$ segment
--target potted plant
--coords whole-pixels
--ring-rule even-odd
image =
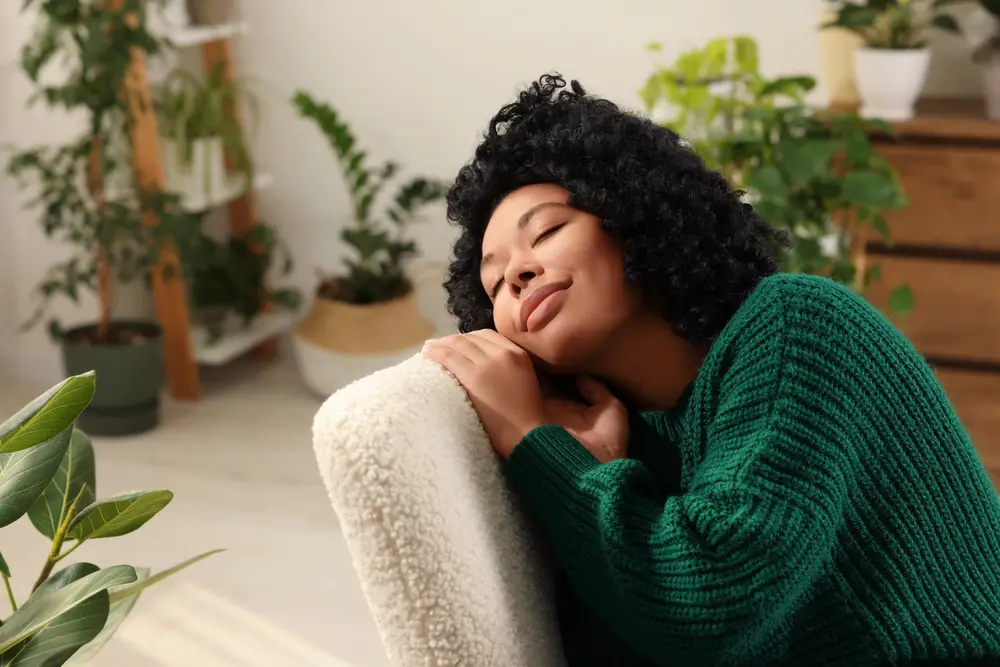
[[[179,250],[189,286],[190,298],[194,319],[208,330],[208,343],[214,343],[222,338],[225,332],[236,327],[248,327],[263,311],[265,304],[273,304],[278,307],[294,310],[300,306],[301,294],[296,288],[276,288],[264,287],[269,273],[276,269],[281,276],[287,276],[293,268],[292,258],[274,229],[259,221],[247,236],[230,236],[222,242],[203,232],[191,236]]]
[[[683,53],[672,66],[658,68],[649,78],[640,93],[650,114],[664,108],[672,114],[662,122],[688,140],[709,166],[722,171],[734,185],[747,192],[758,212],[772,224],[788,231],[793,246],[780,258],[785,271],[827,275],[862,292],[879,276],[878,267],[865,265],[863,240],[871,228],[890,242],[890,231],[882,212],[907,204],[895,170],[877,154],[869,140],[869,131],[892,132],[885,123],[866,120],[852,114],[818,113],[805,105],[804,97],[816,84],[810,76],[763,77],[759,72],[757,43],[748,36],[714,39],[703,48]],[[912,306],[913,296],[907,286],[897,286],[890,299],[891,309],[902,314]]]
[[[971,48],[973,60],[981,69],[987,118],[991,120],[1000,120],[1000,0],[976,0],[977,7],[963,32]]]
[[[228,154],[233,169],[244,174],[246,190],[252,187],[253,165],[242,126],[229,111],[244,102],[254,122],[259,114],[257,100],[242,84],[224,79],[223,63],[218,63],[203,80],[190,71],[179,67],[170,71],[153,94],[163,140],[164,169],[167,189],[178,193],[194,208],[204,208],[198,202],[210,202],[227,183],[225,158]]]
[[[386,203],[381,216],[375,213],[381,195],[400,172],[394,161],[372,167],[348,124],[332,106],[300,91],[293,96],[293,103],[301,116],[314,122],[328,141],[339,163],[352,204],[353,218],[340,232],[340,237],[353,253],[345,262],[346,271],[321,276],[311,311],[294,331],[301,363],[309,384],[324,394],[330,389],[330,381],[315,379],[323,364],[302,357],[325,350],[340,355],[370,355],[380,360],[374,363],[383,364],[405,354],[428,338],[435,328],[419,314],[414,286],[406,270],[408,260],[418,253],[417,245],[407,234],[409,225],[426,205],[442,199],[446,188],[444,183],[424,177],[411,178],[397,187]],[[371,366],[365,366],[347,375],[366,372]],[[333,361],[342,366],[351,363],[341,358]]]
[[[864,44],[854,51],[855,76],[861,101],[860,115],[869,118],[880,118],[890,121],[904,121],[914,116],[914,106],[925,84],[930,61],[928,34],[932,27],[954,33],[959,33],[959,26],[954,17],[941,10],[962,0],[831,0],[836,15],[822,28],[844,28],[861,36]]]
[[[0,553],[0,574],[12,613],[0,622],[0,664],[11,667],[58,667],[65,665],[80,667],[89,663],[114,634],[144,589],[217,552],[206,552],[150,577],[148,569],[121,564],[103,568],[88,562],[67,563],[67,557],[89,541],[126,535],[140,528],[171,502],[174,493],[165,489],[142,490],[97,498],[94,449],[87,435],[73,424],[94,397],[96,377],[92,372],[64,379],[0,425],[0,529],[26,516],[51,545],[28,597],[19,601],[11,584],[13,573]]]
[[[39,307],[23,328],[31,327],[44,318],[51,300],[59,295],[78,303],[84,291],[96,294],[99,311],[96,322],[65,329],[53,318],[48,329],[61,348],[67,375],[95,369],[102,374],[102,385],[88,411],[81,418],[81,425],[94,434],[125,434],[152,428],[158,422],[163,370],[161,329],[151,321],[120,321],[112,318],[114,286],[148,274],[156,266],[162,244],[191,223],[170,193],[133,190],[117,193],[106,184],[113,174],[128,169],[129,155],[118,155],[116,137],[127,136],[131,103],[124,85],[132,50],[154,54],[160,45],[145,29],[145,2],[129,2],[120,10],[85,0],[65,0],[59,3],[28,0],[24,9],[37,9],[42,24],[21,52],[21,65],[48,105],[87,115],[87,131],[78,139],[57,147],[43,147],[16,153],[7,165],[9,173],[25,182],[35,181],[37,195],[31,203],[41,211],[41,222],[46,236],[74,247],[76,252],[52,268],[38,287]],[[64,78],[53,86],[41,83],[52,61],[72,63]],[[159,226],[144,226],[138,216],[143,209],[160,218]]]

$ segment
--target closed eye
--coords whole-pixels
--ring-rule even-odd
[[[552,235],[564,226],[563,224],[559,224],[551,227],[544,231],[535,238],[532,244],[532,248],[536,244]]]
[[[501,287],[504,281],[501,277],[495,284],[492,288],[490,292],[490,296],[495,299],[498,294]]]

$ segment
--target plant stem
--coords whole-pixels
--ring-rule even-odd
[[[17,611],[18,607],[15,597],[12,590],[8,576],[4,573],[0,573],[2,576],[7,595],[11,606],[13,611]]]
[[[50,551],[42,570],[32,589],[32,593],[47,580],[55,565],[62,557],[60,553],[68,531],[70,523],[76,514],[76,508],[86,486],[84,484],[81,488],[66,514],[62,522],[55,533]],[[70,552],[81,544],[79,542],[70,549]]]
[[[56,562],[60,561],[68,556],[80,546],[84,543],[78,540],[73,546],[59,554],[55,559]]]
[[[110,314],[110,303],[109,264],[103,234],[99,231],[96,242],[99,314],[98,325],[98,342],[109,343]],[[99,135],[95,133],[92,138],[87,170],[87,188],[95,204],[98,216],[102,216],[106,208],[104,193],[104,169],[102,147]],[[104,226],[104,221],[100,220],[98,225],[99,230]],[[98,120],[95,127],[100,127]]]

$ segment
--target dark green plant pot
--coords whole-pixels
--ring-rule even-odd
[[[156,324],[138,321],[117,321],[112,323],[113,343],[94,343],[97,325],[89,325],[67,330],[61,342],[65,368],[69,376],[93,370],[96,374],[97,385],[93,400],[77,421],[77,427],[91,435],[128,435],[147,431],[158,425],[160,418],[160,398],[164,382],[164,367],[161,329]]]

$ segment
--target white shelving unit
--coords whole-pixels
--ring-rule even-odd
[[[174,27],[167,30],[167,37],[176,48],[189,48],[202,45],[213,41],[246,34],[249,28],[247,22],[235,22],[231,23],[209,26],[190,26],[182,28]]]
[[[294,326],[300,317],[299,312],[266,312],[260,315],[247,327],[227,327],[219,340],[210,343],[209,333],[205,327],[192,324],[191,331],[196,361],[201,365],[216,366],[223,365],[238,358],[261,343],[276,335],[286,332]]]

